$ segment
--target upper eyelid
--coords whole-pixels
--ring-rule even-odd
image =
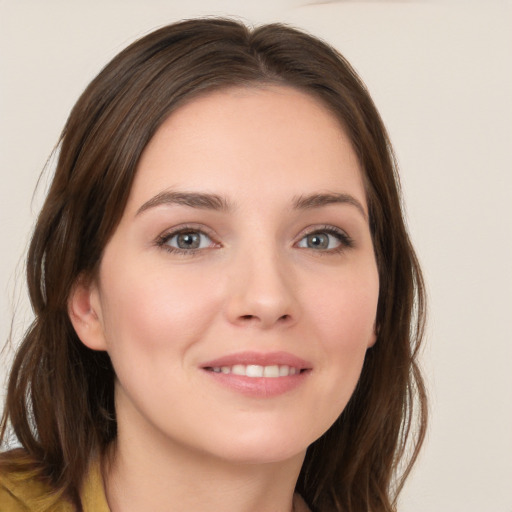
[[[176,226],[163,231],[157,236],[154,243],[158,246],[163,246],[171,239],[176,236],[187,231],[200,233],[208,237],[216,246],[220,246],[221,244],[218,237],[213,230],[203,225],[198,226],[193,223],[188,223]],[[186,249],[189,252],[199,251],[204,249]]]
[[[176,235],[180,233],[189,231],[192,232],[199,232],[211,237],[215,236],[215,232],[210,228],[206,226],[193,223],[185,223],[165,230],[159,235],[159,237],[166,236],[166,235],[171,236]]]
[[[318,233],[324,232],[335,233],[346,236],[346,237],[351,238],[349,234],[346,230],[334,225],[325,224],[323,225],[315,225],[309,226],[303,229],[297,236],[299,240],[305,236],[315,233],[320,232]]]

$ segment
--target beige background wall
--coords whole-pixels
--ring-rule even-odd
[[[400,161],[410,229],[425,271],[430,295],[430,322],[424,360],[431,397],[431,426],[425,450],[403,496],[401,512],[512,512],[512,267],[512,6],[510,1],[324,2],[289,0],[228,1],[56,0],[0,0],[0,338],[7,338],[14,304],[18,303],[14,332],[19,336],[28,315],[24,295],[20,262],[42,194],[31,197],[39,174],[79,93],[101,67],[116,53],[135,38],[156,27],[178,19],[201,14],[236,14],[256,23],[279,20],[303,27],[331,41],[349,58],[368,85],[387,124]],[[5,375],[5,359],[0,367],[0,379]]]

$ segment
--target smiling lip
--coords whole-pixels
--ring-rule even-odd
[[[300,385],[312,370],[312,365],[306,361],[291,354],[284,352],[261,353],[255,352],[243,352],[229,355],[200,364],[200,368],[217,382],[245,395],[262,398],[268,398],[288,392]]]

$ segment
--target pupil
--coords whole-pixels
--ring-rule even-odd
[[[328,246],[328,238],[326,235],[320,234],[314,234],[316,235],[311,235],[308,239],[308,246],[311,248],[327,248]]]
[[[179,235],[177,240],[179,248],[190,249],[199,248],[200,239],[198,233],[184,233]]]

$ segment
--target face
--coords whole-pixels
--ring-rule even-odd
[[[301,453],[329,428],[343,410],[356,385],[367,349],[375,342],[374,326],[379,286],[360,165],[338,121],[315,98],[287,87],[255,87],[210,93],[180,108],[163,124],[144,151],[123,217],[104,251],[97,279],[86,289],[89,317],[79,326],[76,310],[70,314],[81,340],[93,349],[108,351],[116,372],[116,404],[120,431],[157,440],[163,445],[196,451],[226,460],[255,463],[284,460]]]

